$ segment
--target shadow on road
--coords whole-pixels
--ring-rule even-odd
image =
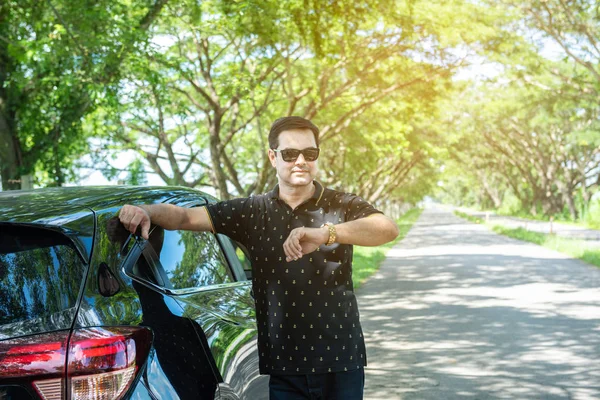
[[[467,224],[446,211],[426,210],[404,241],[391,250],[381,270],[358,291],[369,365],[367,369],[366,399],[417,399],[490,398],[535,399],[600,398],[600,269],[543,248],[496,235],[480,225]]]

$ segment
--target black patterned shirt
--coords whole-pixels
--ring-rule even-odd
[[[366,367],[366,352],[352,280],[352,265],[353,245],[335,243],[330,246],[321,245],[315,252],[305,255],[299,260],[286,262],[283,244],[292,229],[299,227],[320,227],[326,222],[337,224],[358,219],[380,212],[359,196],[329,189],[314,181],[315,191],[312,197],[294,209],[280,199],[278,186],[268,193],[247,198],[241,198],[210,204],[207,208],[215,232],[224,234],[244,245],[250,253],[253,271],[253,291],[255,296],[260,372],[264,374],[305,374],[346,371]]]

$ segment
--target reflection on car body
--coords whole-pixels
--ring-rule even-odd
[[[199,206],[215,200],[196,190],[177,188],[97,187],[93,188],[62,188],[0,193],[0,322],[0,398],[30,399],[51,398],[92,398],[90,386],[103,387],[117,398],[162,399],[264,399],[268,398],[267,377],[259,375],[254,309],[248,263],[235,243],[222,235],[164,230],[155,226],[148,241],[129,235],[114,216],[124,203],[139,204],[166,202],[188,207]]]

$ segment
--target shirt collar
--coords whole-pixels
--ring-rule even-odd
[[[316,205],[318,205],[318,202],[321,200],[324,190],[323,186],[316,180],[312,180],[315,187],[315,190],[313,194],[310,199],[314,200]],[[269,198],[274,199],[279,199],[279,184],[276,184],[274,188],[269,193]]]

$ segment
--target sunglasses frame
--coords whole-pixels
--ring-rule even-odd
[[[276,154],[277,152],[281,153],[281,156],[284,162],[295,162],[299,156],[301,154],[302,154],[305,160],[309,162],[315,161],[319,158],[320,152],[320,148],[318,147],[311,147],[300,150],[298,149],[289,148],[283,149],[270,149],[273,150]],[[315,158],[310,160],[304,152],[308,150],[316,150],[317,153]],[[290,151],[297,152],[296,156],[289,159],[285,159],[283,151],[284,153],[286,151]]]

